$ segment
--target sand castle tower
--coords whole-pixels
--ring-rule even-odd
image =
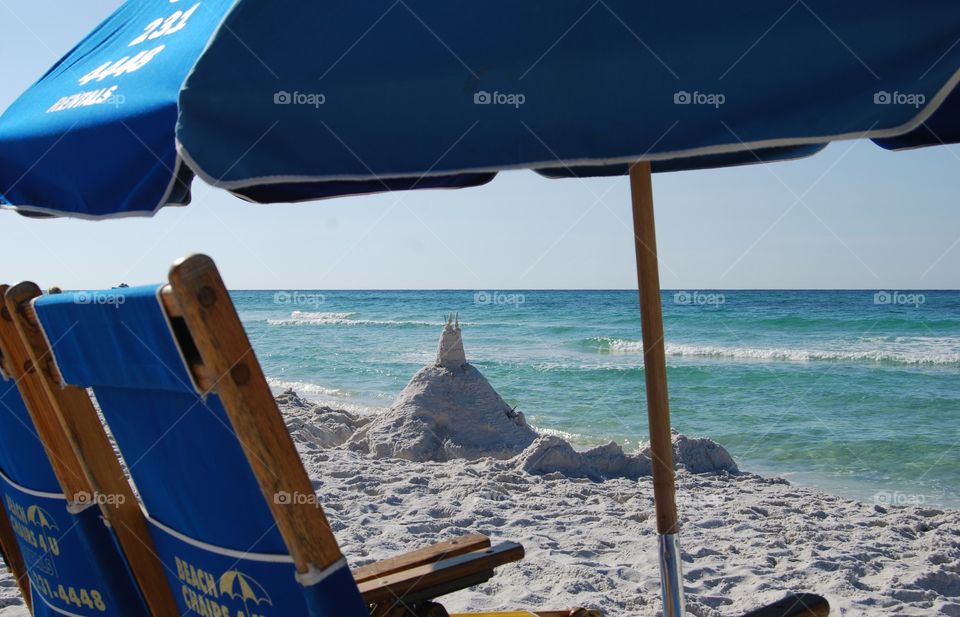
[[[460,368],[467,363],[463,345],[458,315],[450,314],[441,334],[437,355],[436,365],[451,369]]]
[[[477,458],[485,456],[504,459],[517,455],[536,439],[537,434],[526,422],[524,416],[506,403],[480,371],[467,362],[458,315],[450,315],[442,329],[435,362],[420,369],[412,378],[389,409],[356,433],[350,442],[350,447],[377,455],[420,461],[443,461],[456,458]]]

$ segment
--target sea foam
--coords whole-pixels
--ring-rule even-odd
[[[897,337],[891,341],[871,339],[848,344],[843,350],[765,347],[703,345],[665,343],[666,356],[677,357],[694,357],[754,361],[808,362],[818,361],[831,362],[868,362],[884,364],[960,366],[960,340],[950,337],[943,338],[931,337]],[[642,341],[608,338],[594,338],[589,340],[587,345],[602,353],[631,355],[644,353]],[[859,344],[871,348],[859,350],[854,348]]]
[[[391,320],[355,319],[356,312],[321,312],[293,311],[289,318],[279,319],[268,319],[267,324],[278,326],[325,326],[348,325],[382,325],[401,326],[405,325],[428,326],[438,326],[440,322],[435,322],[412,320]]]

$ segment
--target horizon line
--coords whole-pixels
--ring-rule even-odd
[[[402,291],[463,292],[546,292],[638,292],[637,288],[499,288],[492,287],[448,288],[322,288],[300,287],[278,287],[276,288],[229,288],[231,292],[303,291],[340,291],[363,292],[398,292]],[[871,292],[889,291],[899,292],[905,291],[914,292],[960,292],[958,288],[920,288],[898,287],[804,288],[744,288],[698,287],[661,288],[661,292],[690,292],[713,291],[748,292]]]

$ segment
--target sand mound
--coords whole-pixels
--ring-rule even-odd
[[[637,479],[651,474],[651,460],[649,446],[644,447],[639,455],[625,454],[621,446],[613,442],[582,452],[577,451],[566,441],[554,436],[542,436],[516,458],[516,469],[532,474],[560,473],[564,476],[588,478],[596,481],[613,478]],[[676,467],[696,474],[726,472],[735,474],[739,472],[738,467],[728,452],[719,444],[707,438],[692,438],[674,432],[673,439],[674,458]]]
[[[358,431],[349,441],[349,448],[379,457],[391,457],[417,461],[445,461],[459,458],[474,459],[484,457],[506,459],[518,455],[537,438],[536,432],[526,423],[523,414],[512,409],[478,370],[466,362],[459,324],[450,319],[444,327],[435,364],[425,367],[416,373],[390,408]]]
[[[740,473],[737,465],[727,450],[720,444],[708,438],[702,437],[689,437],[673,430],[672,439],[675,466],[696,474],[703,473],[715,473],[719,472]],[[640,450],[643,457],[650,458],[649,446],[645,446]]]
[[[522,414],[511,408],[478,370],[467,362],[458,321],[450,318],[442,331],[435,363],[418,371],[388,410],[357,430],[348,440],[343,433],[355,425],[338,419],[340,430],[325,427],[325,443],[335,446],[334,439],[347,442],[349,448],[378,458],[389,457],[421,462],[479,458],[516,459],[514,467],[531,474],[559,473],[565,476],[601,480],[611,478],[636,479],[651,473],[649,448],[637,454],[627,454],[614,442],[581,452],[559,437],[538,435],[526,422]],[[738,472],[736,464],[724,448],[711,440],[674,434],[673,443],[677,465],[693,473]]]
[[[645,457],[625,454],[620,446],[614,442],[583,452],[576,452],[567,441],[555,436],[542,436],[516,458],[515,468],[531,474],[558,473],[567,477],[584,477],[597,481],[615,477],[636,479],[651,474],[650,460]]]
[[[387,456],[415,461],[444,461],[457,458],[511,458],[525,449],[537,436],[521,414],[514,411],[498,394],[478,370],[468,363],[460,367],[428,366],[417,372],[390,408],[359,431],[350,441],[350,447],[381,457]]]
[[[284,412],[287,428],[296,443],[303,449],[315,449],[336,447],[344,443],[360,428],[369,422],[369,419],[346,411],[326,406],[312,404],[302,399],[292,390],[288,390],[277,396],[277,403]]]

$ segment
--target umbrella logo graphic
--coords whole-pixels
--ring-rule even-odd
[[[45,530],[60,531],[55,519],[47,512],[47,511],[36,505],[30,505],[27,510],[26,515],[29,522]]]
[[[255,607],[262,603],[272,606],[272,602],[266,590],[252,577],[237,570],[229,570],[220,577],[219,584],[220,593],[239,600],[243,602],[245,612],[248,617],[252,617],[247,604],[252,601]]]

